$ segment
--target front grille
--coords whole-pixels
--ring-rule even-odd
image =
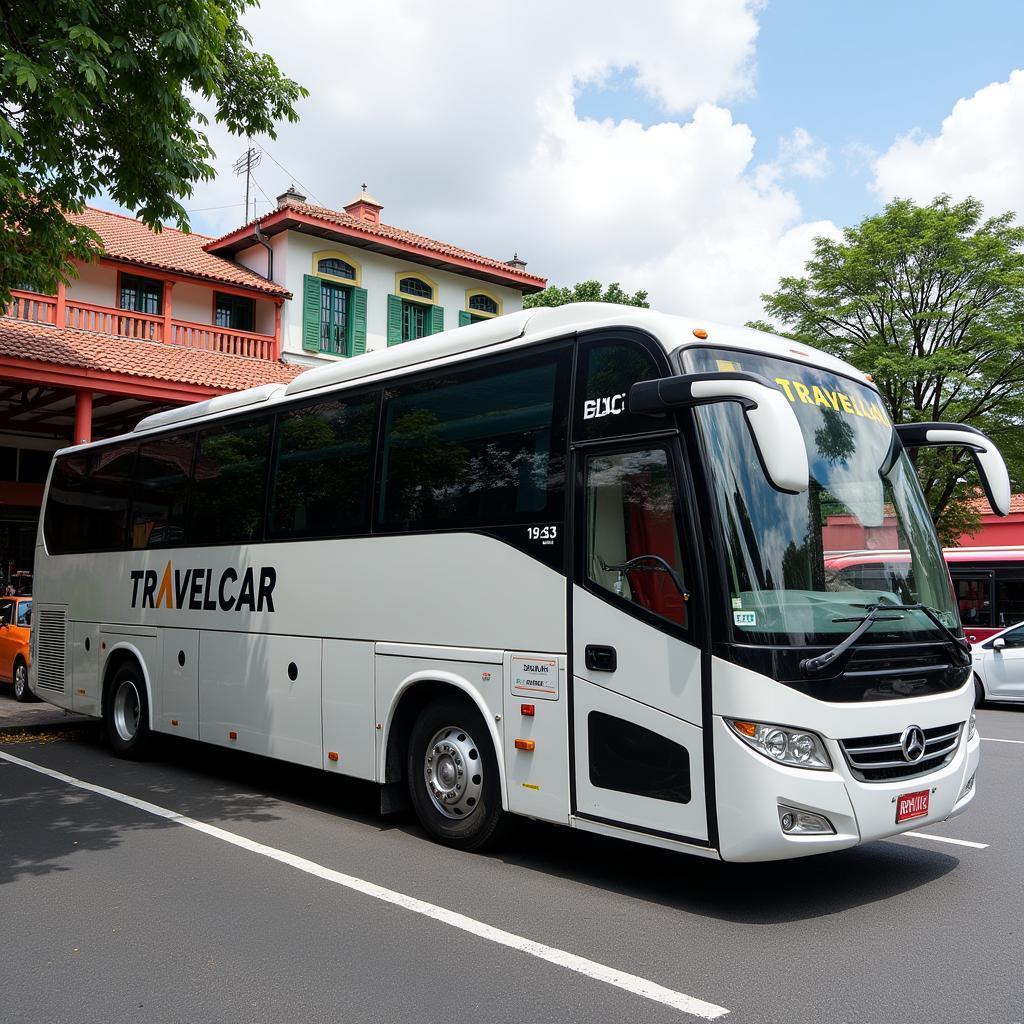
[[[31,629],[36,636],[36,653],[33,667],[36,679],[36,688],[61,693],[65,691],[66,609],[41,608],[36,611]]]
[[[840,745],[854,778],[868,782],[882,782],[900,779],[909,779],[935,771],[949,762],[957,749],[963,724],[952,724],[923,730],[925,738],[925,753],[920,760],[910,763],[905,760],[901,746],[902,733],[872,736],[841,740]]]

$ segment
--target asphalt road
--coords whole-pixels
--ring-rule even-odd
[[[461,854],[431,844],[411,819],[376,816],[375,789],[274,762],[171,739],[144,765],[115,760],[94,729],[70,731],[57,741],[3,744],[1,751],[122,795],[118,800],[0,760],[0,1022],[20,1023],[212,1022],[515,1022],[691,1021],[701,1018],[612,983],[624,973],[728,1010],[727,1022],[896,1022],[1024,1024],[1024,708],[980,711],[983,758],[978,797],[965,816],[922,831],[986,847],[904,837],[825,857],[760,866],[724,865],[524,821],[493,854]],[[494,940],[495,928],[602,965],[598,974]],[[439,912],[401,905],[406,896],[424,901]],[[165,816],[123,800],[147,801]]]

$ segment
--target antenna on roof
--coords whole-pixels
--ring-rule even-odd
[[[244,172],[246,179],[245,220],[248,220],[249,214],[250,182],[253,169],[261,163],[262,151],[251,144],[251,139],[248,139],[249,145],[245,153],[236,160],[233,165],[234,175],[241,176]],[[255,219],[255,199],[253,205],[253,219]]]

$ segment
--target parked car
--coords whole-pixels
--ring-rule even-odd
[[[30,663],[30,637],[32,598],[28,596],[0,597],[0,681],[13,684],[15,699],[23,702],[32,700],[33,696],[28,687],[28,670]]]
[[[977,705],[986,700],[1024,702],[1024,622],[1001,631],[984,642],[974,645],[972,651]]]

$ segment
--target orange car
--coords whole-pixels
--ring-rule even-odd
[[[24,596],[0,598],[0,680],[12,683],[16,700],[24,702],[34,699],[28,687],[28,669],[30,662],[30,634],[32,598]]]

